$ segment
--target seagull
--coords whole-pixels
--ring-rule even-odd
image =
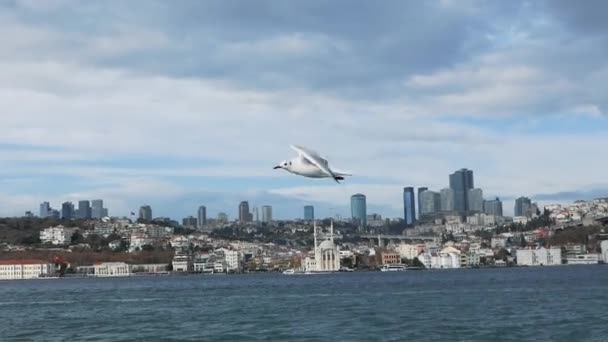
[[[353,176],[346,172],[330,168],[327,160],[319,156],[319,154],[313,151],[303,147],[295,145],[290,145],[290,147],[298,153],[298,157],[288,160],[283,161],[278,165],[273,168],[276,169],[283,169],[291,173],[302,176],[312,178],[333,178],[338,184],[340,180],[344,180],[344,176]]]

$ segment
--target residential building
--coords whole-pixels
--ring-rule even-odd
[[[446,212],[450,212],[455,210],[454,205],[454,198],[455,194],[453,189],[449,188],[445,188],[441,190],[440,191],[441,207],[441,211]]]
[[[0,280],[9,280],[32,279],[38,278],[42,276],[51,275],[54,271],[54,264],[42,260],[20,259],[22,260],[0,260]]]
[[[44,202],[40,204],[40,212],[39,214],[40,218],[45,218],[49,217],[51,210],[50,203],[48,202]]]
[[[468,212],[482,213],[483,211],[483,193],[482,189],[478,188],[468,189]]]
[[[65,202],[62,204],[61,217],[62,219],[66,220],[70,220],[74,218],[75,218],[75,214],[74,205],[70,202]]]
[[[529,211],[532,206],[531,200],[529,198],[525,197],[520,197],[515,200],[514,212],[514,216],[519,217],[520,217],[524,216],[529,217],[528,215]]]
[[[600,244],[602,258],[603,262],[608,264],[608,240],[602,240]]]
[[[393,264],[401,264],[401,257],[399,253],[392,252],[386,251],[382,251],[380,254],[381,259],[381,263],[382,265]]]
[[[94,273],[95,277],[122,277],[131,275],[131,265],[127,264],[123,262],[103,262],[94,264]]]
[[[152,210],[151,206],[147,205],[143,205],[145,206],[141,206],[139,210],[139,219],[145,222],[149,222],[152,221]]]
[[[483,211],[484,213],[488,215],[499,216],[499,217],[503,216],[503,205],[501,200],[497,197],[493,200],[484,200]]]
[[[266,205],[262,207],[262,222],[267,224],[271,222],[272,220],[272,207],[268,205]]]
[[[415,245],[413,244],[409,244],[401,243],[397,248],[397,250],[402,258],[406,258],[407,259],[412,260],[418,256],[421,253],[425,251],[425,245],[423,244],[419,244]]]
[[[69,245],[71,242],[72,236],[75,230],[72,228],[68,228],[61,226],[47,228],[41,231],[40,232],[40,239],[42,243],[46,243],[56,245]]]
[[[473,171],[464,168],[454,172],[454,173],[449,176],[449,181],[450,187],[454,192],[454,210],[463,213],[467,213],[469,210],[468,204],[469,204],[468,198],[469,190],[474,188],[474,180]]]
[[[216,253],[220,253],[224,256],[224,260],[225,262],[227,271],[237,271],[239,268],[239,253],[238,251],[230,250],[225,248],[221,248],[216,250]]]
[[[518,249],[516,253],[517,264],[523,266],[543,266],[562,265],[561,248],[548,248],[541,247],[537,249]]]
[[[246,201],[241,201],[239,205],[239,222],[243,223],[248,222],[252,222],[253,220],[253,216],[250,212],[249,207],[249,203]]]
[[[176,272],[189,272],[193,270],[193,262],[191,255],[187,253],[184,253],[176,252],[172,262],[173,271]]]
[[[201,206],[198,208],[197,217],[198,228],[201,229],[206,226],[207,222],[207,213],[206,208],[205,206]]]
[[[312,221],[315,219],[314,210],[314,206],[310,205],[306,205],[305,207],[304,205],[304,220],[308,221]]]
[[[366,196],[362,194],[356,194],[351,196],[351,216],[353,221],[360,226],[366,227],[367,221]]]
[[[404,223],[407,225],[411,225],[415,223],[416,217],[415,199],[414,194],[414,187],[405,187],[403,191],[404,218]]]
[[[77,213],[77,218],[80,219],[86,220],[87,219],[91,219],[92,213],[90,203],[88,200],[83,200],[78,202],[79,203]]]
[[[419,201],[421,206],[420,209],[421,217],[439,212],[441,209],[441,197],[439,193],[430,190],[426,190],[421,192],[419,196]]]
[[[418,187],[417,190],[417,198],[418,214],[417,218],[419,219],[422,217],[422,213],[421,211],[422,207],[421,200],[421,193],[429,189],[427,188],[429,187]],[[413,189],[412,187],[412,191],[413,193]]]

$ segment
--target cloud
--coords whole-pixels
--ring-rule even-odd
[[[447,187],[447,175],[462,166],[475,170],[477,184],[489,195],[506,197],[606,188],[602,171],[608,166],[598,153],[608,148],[606,137],[608,98],[600,85],[608,78],[604,24],[596,20],[592,4],[577,4],[576,9],[563,2],[414,2],[388,1],[379,6],[360,1],[258,2],[254,5],[228,1],[184,1],[170,6],[161,1],[100,3],[60,1],[46,2],[19,1],[1,4],[0,33],[5,38],[0,56],[0,99],[3,109],[0,130],[0,176],[7,185],[3,191],[7,213],[20,212],[34,199],[106,196],[114,211],[121,212],[152,201],[160,212],[184,214],[187,208],[205,201],[219,209],[245,197],[282,206],[281,213],[299,214],[298,207],[309,200],[348,216],[348,197],[355,192],[367,193],[371,208],[390,215],[400,215],[402,186],[412,186]],[[273,164],[293,155],[287,145],[297,143],[319,150],[335,167],[351,171],[356,175],[343,187],[300,179],[271,169]],[[17,180],[31,179],[31,186]]]

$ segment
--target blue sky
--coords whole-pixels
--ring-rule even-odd
[[[0,34],[4,37],[0,54],[0,215],[19,215],[47,199],[56,208],[64,200],[103,198],[112,214],[123,215],[145,203],[153,206],[155,215],[179,218],[196,212],[198,205],[206,205],[211,216],[223,211],[235,217],[239,200],[249,200],[253,206],[272,205],[277,218],[301,217],[303,204],[315,204],[319,215],[349,215],[349,196],[359,192],[367,194],[369,211],[396,218],[402,211],[401,191],[404,186],[427,186],[435,190],[447,186],[448,174],[464,166],[474,170],[476,185],[482,188],[486,197],[504,197],[506,213],[512,212],[512,199],[524,194],[542,203],[563,202],[608,195],[607,162],[604,155],[608,148],[608,96],[603,85],[608,79],[608,25],[601,14],[608,11],[605,1],[448,1],[257,1],[121,1],[15,0],[0,2]],[[321,152],[335,167],[352,171],[356,176],[340,185],[327,180],[302,179],[271,168],[279,161],[293,156],[288,144],[301,144]]]

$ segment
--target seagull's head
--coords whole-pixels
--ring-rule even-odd
[[[283,161],[273,168],[276,169],[282,169],[289,170],[292,164],[292,162],[290,161],[284,160],[286,161]]]

